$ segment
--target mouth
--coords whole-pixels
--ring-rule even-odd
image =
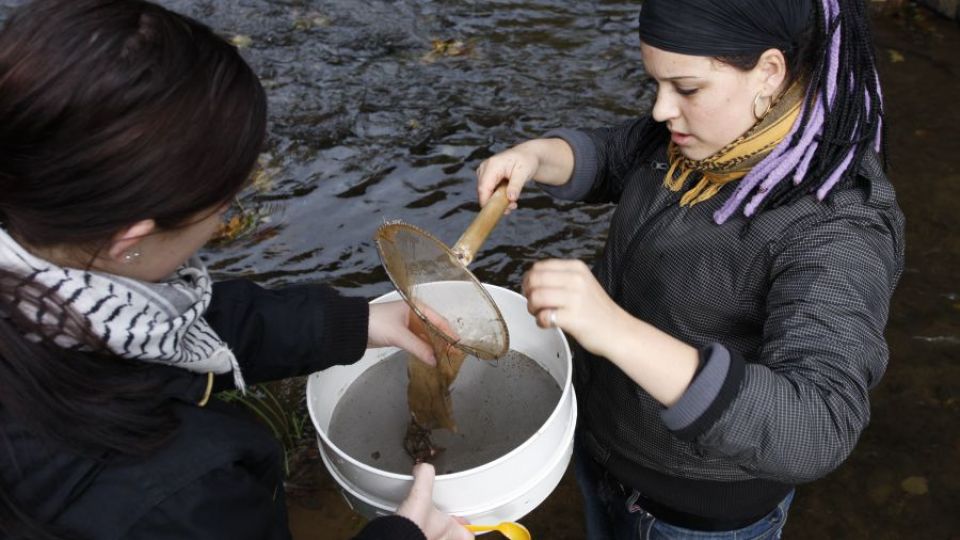
[[[677,145],[682,146],[688,143],[692,140],[692,136],[690,134],[679,132],[671,132],[671,139],[673,143]]]

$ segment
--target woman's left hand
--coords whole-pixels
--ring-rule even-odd
[[[676,403],[687,389],[696,371],[699,361],[697,349],[690,345],[629,314],[613,301],[583,262],[575,260],[546,260],[535,264],[524,276],[523,289],[528,301],[528,310],[535,316],[540,327],[558,326],[576,339],[589,352],[606,358],[663,405],[669,407]]]
[[[538,325],[543,328],[558,327],[568,333],[590,352],[604,357],[612,336],[617,336],[616,330],[629,316],[609,296],[594,276],[586,264],[578,260],[564,260],[552,259],[535,263],[523,277],[523,292],[528,301],[528,311],[536,317]]]
[[[436,360],[431,346],[412,332],[409,327],[410,317],[414,316],[405,302],[401,301],[371,304],[370,308],[368,332],[368,347],[373,348],[394,346],[405,350],[429,365],[436,365]]]
[[[413,469],[414,482],[408,497],[401,503],[396,513],[411,520],[420,528],[427,540],[466,540],[474,538],[473,534],[464,527],[468,522],[463,518],[451,516],[437,509],[433,502],[433,491],[435,472],[433,465],[426,463],[419,463]]]

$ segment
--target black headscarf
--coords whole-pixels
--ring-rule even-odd
[[[813,25],[814,9],[813,0],[644,0],[639,20],[640,41],[657,48],[676,53],[701,56],[720,56],[759,53],[770,48],[776,48],[786,51],[795,47],[805,30]]]

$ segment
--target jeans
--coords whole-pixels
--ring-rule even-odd
[[[672,525],[658,519],[636,504],[637,493],[627,497],[613,491],[609,483],[601,480],[598,467],[583,449],[577,448],[574,456],[576,477],[584,498],[587,535],[588,540],[653,540],[676,539],[703,540],[772,540],[781,538],[782,530],[787,518],[788,509],[793,499],[794,491],[790,492],[773,511],[756,522],[740,529],[728,531],[698,531]]]

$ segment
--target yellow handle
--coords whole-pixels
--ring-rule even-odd
[[[485,525],[464,525],[468,530],[475,533],[479,532],[498,531],[509,540],[531,540],[532,536],[524,526],[515,522],[503,522],[495,526]]]
[[[487,203],[456,243],[451,250],[464,266],[468,266],[473,260],[477,252],[498,222],[509,204],[509,200],[506,194],[506,181],[494,191]]]

